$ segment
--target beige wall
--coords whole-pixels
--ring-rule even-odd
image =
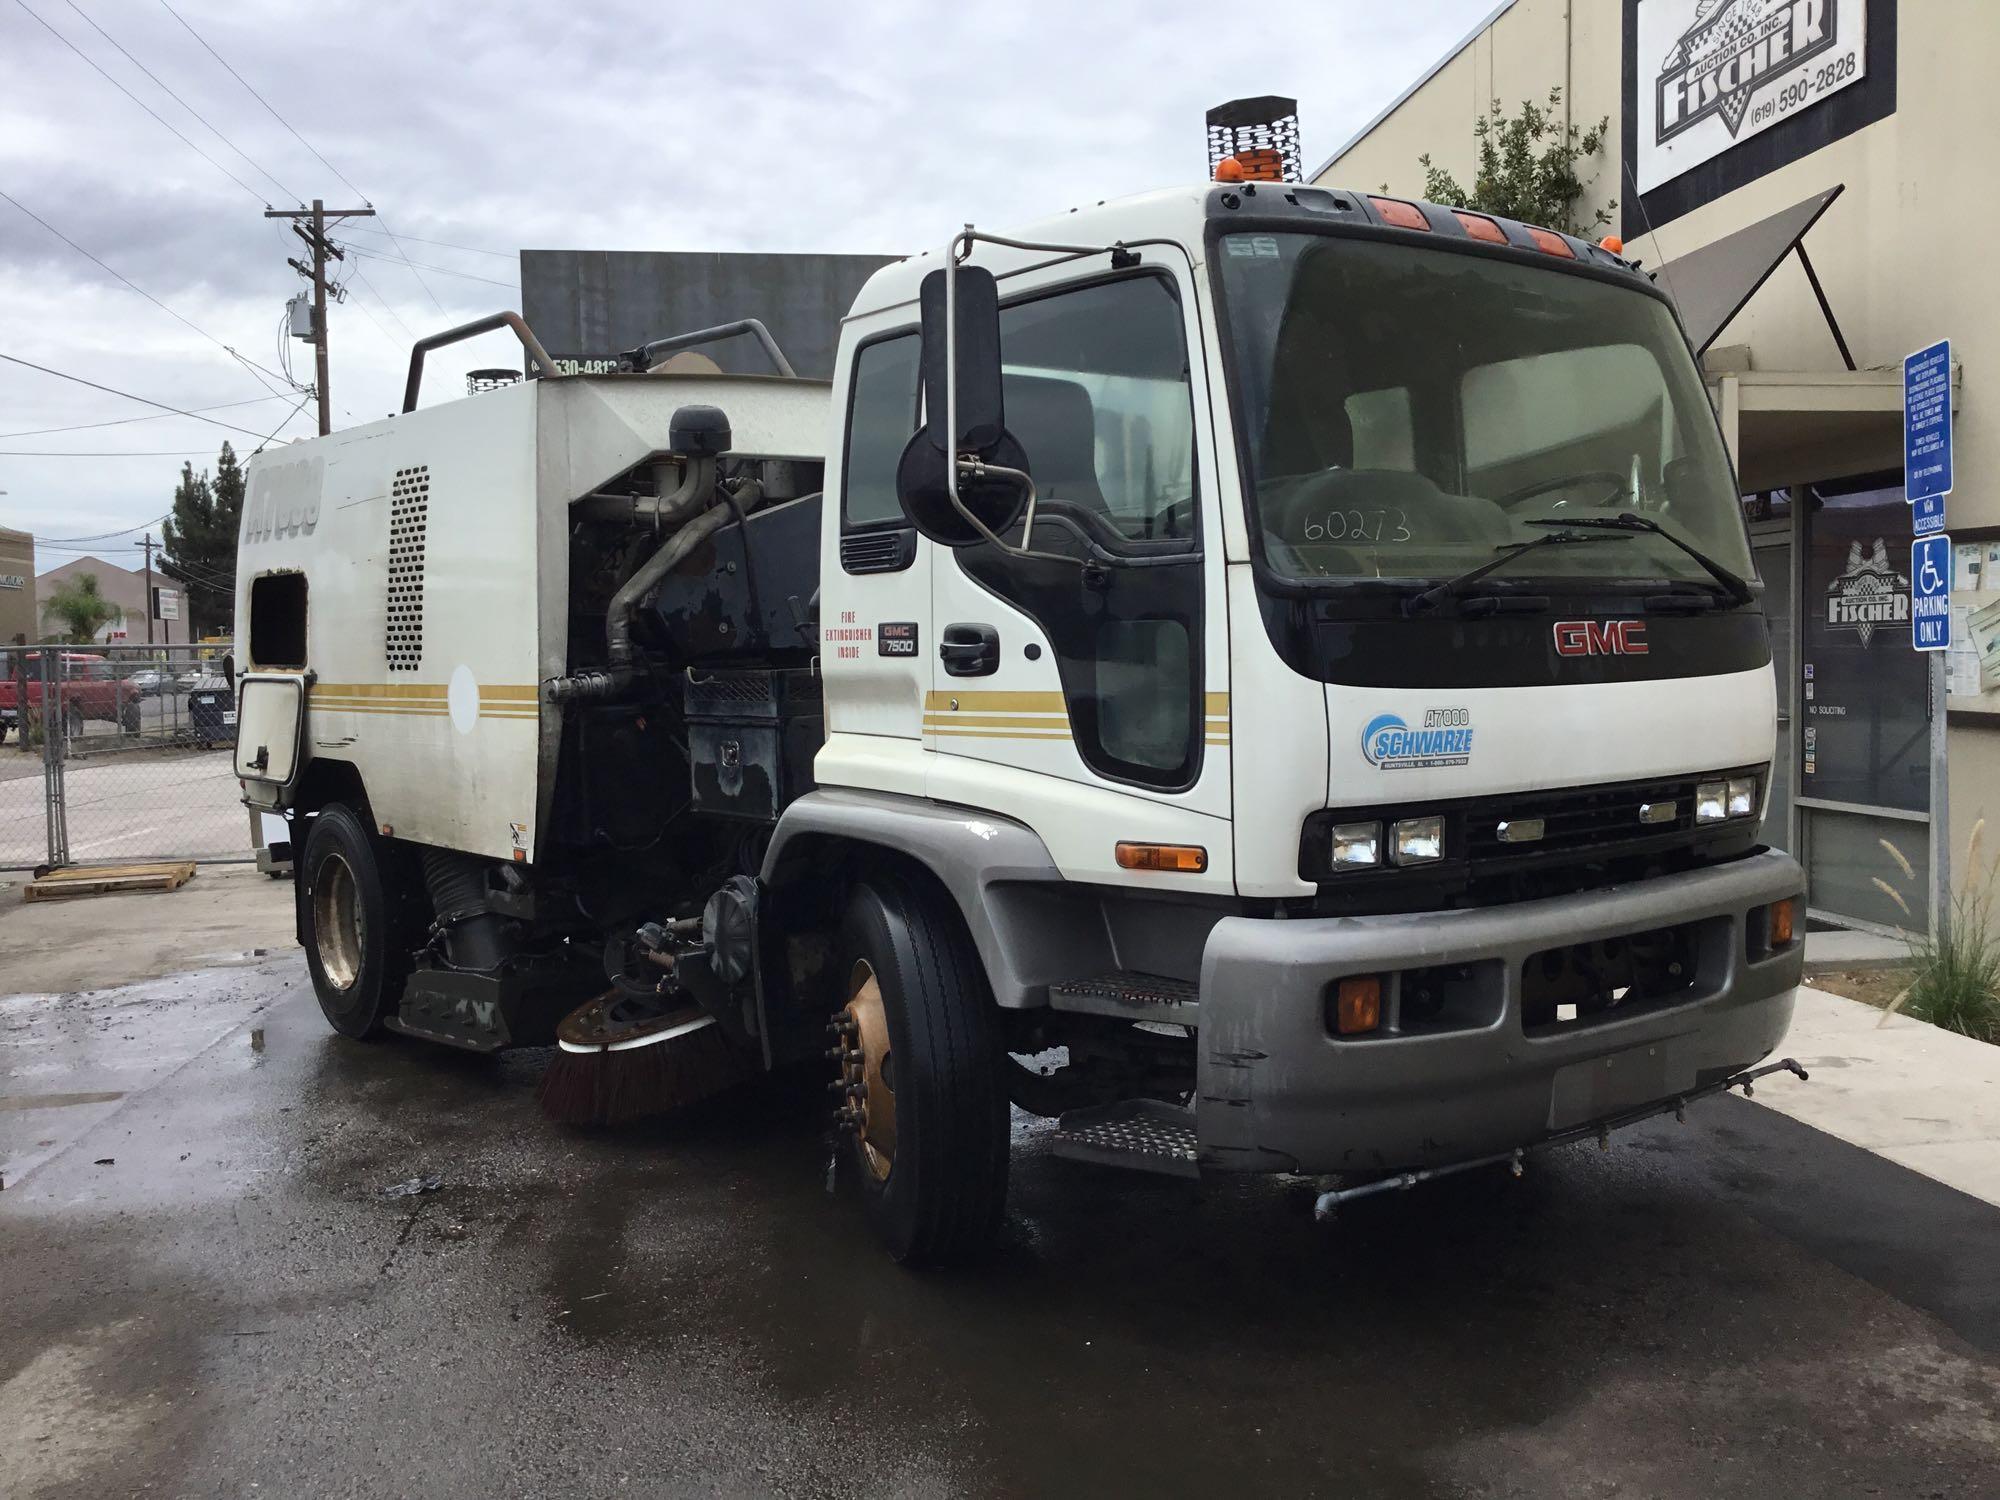
[[[1518,0],[1468,41],[1431,78],[1358,141],[1336,156],[1317,180],[1331,186],[1421,197],[1425,177],[1418,158],[1427,153],[1470,191],[1476,159],[1473,125],[1496,97],[1510,116],[1525,99],[1542,104],[1552,86],[1562,86],[1571,119],[1582,132],[1608,116],[1610,135],[1595,176],[1582,169],[1588,193],[1578,216],[1587,222],[1593,209],[1621,198],[1618,143],[1621,75],[1621,8],[1617,0]]]
[[[39,632],[33,537],[26,533],[0,528],[0,575],[19,576],[25,581],[21,589],[0,588],[0,648],[10,644],[18,633],[34,641]]]
[[[146,601],[144,574],[94,556],[85,556],[44,572],[38,582],[40,598],[44,604],[56,588],[83,574],[96,575],[100,593],[124,610],[126,616],[122,623],[128,642],[143,643],[146,639]],[[45,621],[40,628],[47,632],[57,628],[54,623]],[[114,624],[98,634],[101,639],[118,626]],[[180,639],[179,622],[175,622],[176,639]],[[161,626],[156,625],[155,632],[158,639]]]

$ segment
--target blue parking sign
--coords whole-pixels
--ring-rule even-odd
[[[1915,540],[1912,547],[1910,576],[1912,591],[1911,613],[1914,649],[1921,651],[1941,651],[1948,648],[1950,633],[1950,591],[1952,564],[1952,551],[1949,535],[1937,534]]]
[[[1952,422],[1950,391],[1950,341],[1945,340],[1906,356],[1904,365],[1905,488],[1908,501],[1949,494],[1953,487]]]

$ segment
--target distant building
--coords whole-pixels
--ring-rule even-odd
[[[0,649],[12,643],[18,634],[33,641],[39,632],[33,537],[26,533],[0,528]]]
[[[95,636],[99,642],[145,643],[148,639],[145,573],[93,556],[84,556],[39,575],[39,595],[44,604],[57,588],[87,573],[96,576],[100,593],[123,610],[125,618],[102,627]],[[182,598],[179,619],[154,619],[152,637],[159,644],[185,644],[188,640],[185,602]],[[180,586],[156,571],[153,583],[180,594]],[[44,636],[60,627],[53,620],[39,620],[33,629]]]

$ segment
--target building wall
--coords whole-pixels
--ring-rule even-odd
[[[127,643],[146,642],[146,590],[144,573],[92,556],[84,556],[43,573],[38,580],[40,598],[44,603],[56,588],[82,574],[95,574],[100,593],[123,609],[125,618],[98,631],[99,641],[109,638],[112,631],[123,628]],[[182,643],[187,639],[185,621],[155,621],[154,641]],[[53,621],[37,621],[37,634],[52,633],[57,627]],[[171,581],[156,575],[154,583],[174,587]]]
[[[1579,217],[1587,221],[1592,210],[1621,198],[1619,152],[1622,29],[1616,0],[1514,0],[1493,13],[1431,76],[1354,141],[1337,152],[1314,179],[1329,186],[1421,197],[1425,177],[1419,158],[1427,153],[1470,191],[1477,158],[1473,127],[1497,98],[1510,117],[1524,100],[1544,104],[1551,87],[1563,87],[1566,112],[1580,132],[1608,120],[1610,136],[1594,177],[1583,169],[1587,192]]]
[[[0,528],[0,648],[11,644],[18,633],[33,642],[39,634],[37,582],[34,563],[34,544],[32,536],[26,533]],[[17,577],[21,581],[18,587],[6,586]]]

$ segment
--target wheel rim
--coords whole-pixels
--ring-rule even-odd
[[[320,864],[315,878],[312,898],[314,941],[323,974],[335,988],[344,991],[353,987],[360,972],[364,926],[358,896],[358,886],[352,868],[340,853],[329,853]]]
[[[859,1159],[875,1180],[886,1181],[893,1167],[897,1136],[893,1061],[880,982],[867,961],[857,961],[850,977],[848,1003],[835,1019],[843,1099],[838,1118],[842,1128],[855,1134]]]

